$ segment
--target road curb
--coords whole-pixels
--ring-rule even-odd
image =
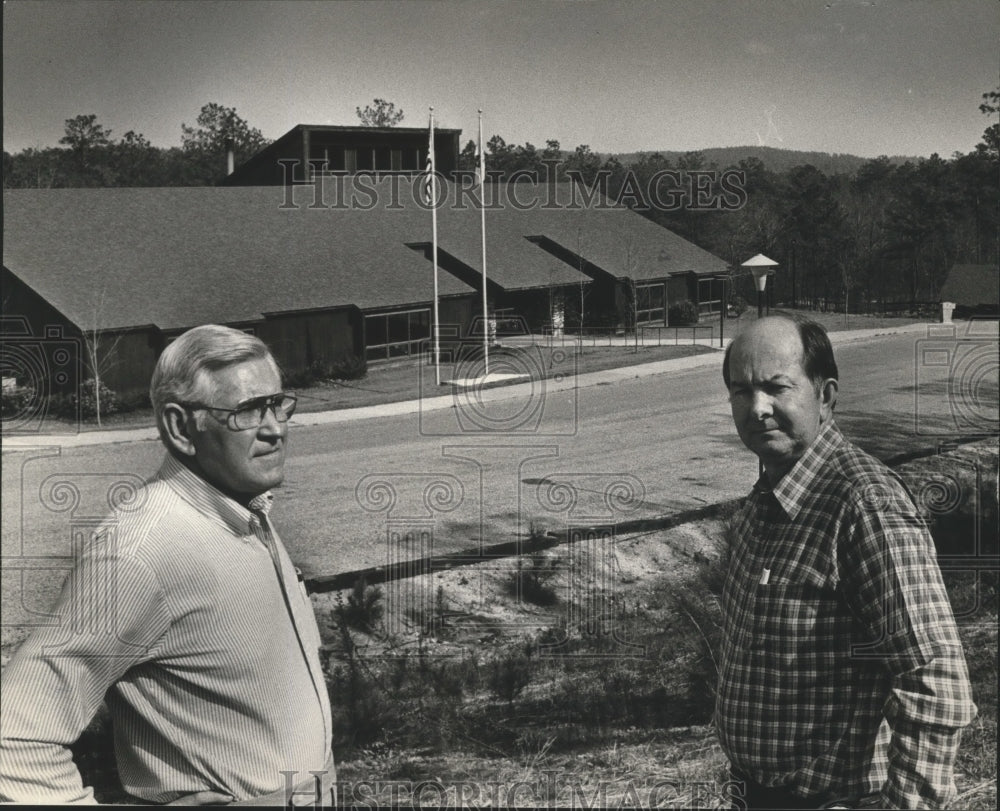
[[[449,387],[451,391],[433,396],[376,405],[297,414],[291,421],[292,427],[320,425],[426,412],[455,407],[457,396],[467,396],[468,389]],[[545,384],[553,392],[569,388],[584,388],[666,373],[684,371],[720,362],[719,353],[724,347],[700,344],[710,351],[688,356],[585,373],[559,383],[548,377]],[[0,448],[16,448],[45,446],[76,447],[158,440],[158,433],[155,427],[99,431],[70,434],[15,434],[0,436]],[[927,331],[928,324],[912,324],[892,327],[829,333],[832,345],[836,345],[903,333]],[[528,383],[506,382],[489,384],[476,391],[488,391],[490,397],[515,396],[538,385],[538,380]],[[726,347],[732,339],[725,339]]]
[[[424,557],[388,566],[376,566],[329,575],[322,575],[303,578],[307,588],[312,594],[349,589],[362,579],[369,586],[462,567],[502,560],[592,538],[666,529],[695,521],[716,517],[737,507],[743,499],[734,499],[669,515],[575,528],[571,530],[548,532],[542,537],[506,541],[475,549]]]

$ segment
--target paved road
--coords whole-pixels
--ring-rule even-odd
[[[532,524],[549,530],[613,519],[659,515],[744,495],[756,475],[756,462],[734,435],[716,354],[711,364],[648,376],[619,379],[575,389],[548,382],[518,394],[493,389],[482,402],[472,394],[457,407],[440,407],[422,412],[293,428],[286,482],[276,509],[276,522],[299,565],[309,574],[334,573],[435,550],[448,552],[528,534]],[[912,333],[839,344],[837,354],[843,381],[837,415],[843,429],[879,456],[889,457],[997,426],[997,367],[995,339],[963,344],[928,344],[926,336]],[[111,445],[34,451],[4,449],[3,492],[4,609],[40,611],[60,581],[76,535],[81,536],[106,511],[109,487],[121,498],[132,484],[156,471],[162,452],[157,442],[143,441]],[[36,556],[20,568],[10,562],[17,556]]]

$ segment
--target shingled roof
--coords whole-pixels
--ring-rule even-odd
[[[994,265],[956,264],[951,270],[941,290],[939,298],[943,301],[950,301],[960,305],[973,307],[991,304],[995,308],[1000,307],[1000,268]]]
[[[111,329],[149,325],[170,331],[205,322],[242,323],[257,321],[269,313],[354,306],[367,310],[429,301],[432,297],[431,266],[423,254],[408,246],[431,242],[431,216],[407,177],[366,181],[371,191],[355,191],[353,204],[344,206],[328,190],[320,197],[311,186],[5,190],[3,265],[77,325]],[[587,280],[577,270],[530,240],[543,235],[614,276],[658,279],[677,272],[716,273],[726,270],[723,261],[626,209],[547,210],[537,205],[521,212],[508,205],[487,212],[487,269],[490,280],[511,291]],[[446,202],[438,211],[440,248],[471,268],[480,270],[479,211],[467,201],[462,209]],[[438,273],[441,296],[472,293],[469,286],[443,270]],[[455,200],[455,184],[445,184],[444,190]]]
[[[279,187],[138,188],[5,191],[3,265],[79,326],[92,323],[96,303],[100,302],[100,328],[107,329],[153,324],[166,331],[206,322],[235,323],[260,320],[265,313],[352,306],[366,308],[395,306],[432,299],[431,275],[426,261],[407,247],[403,239],[393,238],[394,226],[391,218],[360,211],[316,211],[305,208],[282,208],[284,190]],[[440,276],[440,295],[469,293],[472,289],[444,272]]]

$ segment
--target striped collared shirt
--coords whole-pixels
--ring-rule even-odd
[[[280,541],[263,519],[224,495],[168,455],[160,471],[131,506],[120,507],[87,542],[63,588],[53,625],[39,630],[22,645],[4,671],[0,753],[0,795],[5,799],[38,803],[93,802],[92,789],[84,787],[67,748],[79,736],[105,697],[114,722],[119,774],[126,792],[147,801],[166,802],[184,794],[211,790],[242,800],[273,792],[325,768],[331,745],[330,705],[318,654],[320,640],[312,606]]]
[[[880,792],[886,807],[921,808],[945,806],[955,793],[952,771],[960,730],[976,715],[963,654],[931,539],[904,486],[889,469],[845,440],[831,419],[796,465],[772,489],[762,476],[739,514],[724,592],[724,642],[716,718],[722,745],[735,768],[763,785],[785,787],[804,796],[828,793],[843,797]]]

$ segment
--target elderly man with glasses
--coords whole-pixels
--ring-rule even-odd
[[[85,787],[69,750],[105,699],[113,721],[118,769],[124,790],[139,800],[156,803],[200,804],[327,805],[335,801],[329,699],[318,655],[320,640],[309,597],[268,517],[272,489],[283,481],[288,425],[297,400],[282,391],[279,367],[261,340],[237,330],[211,325],[189,330],[165,349],[154,372],[150,392],[160,436],[168,452],[161,468],[132,506],[112,513],[83,548],[54,612],[58,622],[39,630],[23,644],[4,671],[0,742],[0,798],[9,801],[51,804],[94,801],[92,788]]]

